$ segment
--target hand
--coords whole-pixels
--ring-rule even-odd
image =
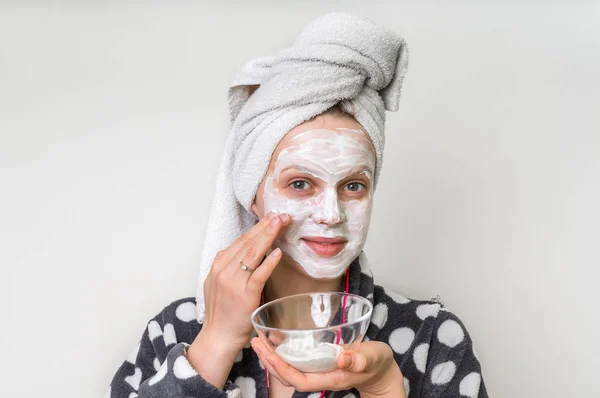
[[[363,398],[389,397],[406,398],[403,383],[403,376],[393,357],[393,352],[387,344],[373,341],[361,343],[357,350],[349,350],[342,353],[338,358],[338,369],[327,373],[302,373],[288,364],[275,353],[272,345],[259,338],[253,338],[252,343],[253,348],[268,371],[284,385],[294,387],[297,391],[308,392],[325,390],[332,391],[338,391],[356,388]]]
[[[291,218],[286,214],[270,213],[226,249],[217,253],[208,276],[204,284],[205,312],[203,327],[187,351],[188,360],[200,375],[218,387],[223,385],[237,355],[248,342],[252,333],[251,314],[259,306],[263,287],[281,259],[281,249],[275,249],[262,261],[266,254],[283,228],[291,223]],[[242,269],[241,262],[256,271],[250,272]]]

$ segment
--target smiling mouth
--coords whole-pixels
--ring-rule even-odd
[[[346,239],[339,237],[334,238],[314,237],[305,237],[300,239],[311,249],[317,254],[322,257],[332,257],[340,253],[348,243]]]

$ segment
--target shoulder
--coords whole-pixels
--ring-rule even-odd
[[[440,301],[435,299],[427,300],[418,300],[409,298],[377,285],[374,291],[374,308],[371,323],[377,327],[378,331],[375,339],[388,342],[397,354],[404,354],[421,344],[426,343],[432,346],[440,344],[445,347],[459,349],[471,345],[471,339],[463,322],[452,312],[443,306]]]
[[[418,329],[424,324],[429,324],[433,320],[437,318],[443,308],[441,303],[431,300],[420,300],[409,298],[379,285],[375,285],[373,298],[374,306],[372,322],[381,329],[386,329],[388,325],[393,326],[405,326],[413,329]]]

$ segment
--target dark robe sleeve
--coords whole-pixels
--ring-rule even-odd
[[[241,396],[240,389],[232,381],[227,381],[225,388],[222,390],[209,383],[200,376],[189,363],[185,354],[187,343],[177,341],[177,331],[180,335],[189,330],[175,316],[175,306],[167,307],[159,314],[149,322],[138,345],[127,359],[120,366],[113,378],[106,396],[110,398],[198,398],[202,397],[233,398]]]

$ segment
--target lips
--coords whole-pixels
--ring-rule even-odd
[[[343,250],[347,243],[347,241],[345,238],[337,237],[333,238],[317,237],[305,237],[301,240],[317,254],[322,257],[332,257],[338,254]]]

